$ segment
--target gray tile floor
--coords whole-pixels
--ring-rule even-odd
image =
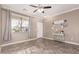
[[[70,44],[57,41],[53,40],[43,39],[36,39],[38,40],[28,41],[30,42],[25,42],[17,44],[7,46],[3,47],[2,46],[1,53],[6,54],[78,54],[79,52],[79,46]]]

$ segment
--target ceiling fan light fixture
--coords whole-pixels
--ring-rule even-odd
[[[40,13],[44,11],[44,9],[42,8],[37,10],[39,11],[37,12],[41,12]]]
[[[42,6],[39,4],[38,6],[34,5],[30,5],[31,7],[38,8],[32,12],[35,13],[37,11],[41,13],[44,13],[44,9],[48,9],[53,7],[49,6]]]

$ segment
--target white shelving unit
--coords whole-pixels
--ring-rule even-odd
[[[53,38],[56,40],[61,40],[59,41],[64,40],[65,34],[63,33],[53,33]]]
[[[58,20],[54,21],[52,29],[54,30],[53,33],[53,38],[56,40],[61,40],[59,41],[64,40],[65,36],[64,29],[64,25],[66,21],[67,23],[67,20],[62,20],[58,21],[60,20],[56,21]]]

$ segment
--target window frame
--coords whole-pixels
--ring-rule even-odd
[[[26,19],[22,17],[16,16],[12,16],[11,19],[11,30],[12,32],[16,32],[18,31],[13,31],[12,26],[12,20],[13,18],[17,20],[18,18],[19,22],[17,23],[22,22],[20,24],[20,28],[18,32],[25,32],[29,31],[29,18],[26,18]],[[25,31],[21,30],[23,29],[22,23],[23,25],[22,21],[25,20],[28,22],[28,25],[26,25],[28,29],[27,31],[23,30]],[[19,26],[19,25],[18,24],[18,26]]]

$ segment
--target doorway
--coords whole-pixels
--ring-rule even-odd
[[[37,38],[39,38],[43,37],[43,23],[41,22],[37,22]]]

